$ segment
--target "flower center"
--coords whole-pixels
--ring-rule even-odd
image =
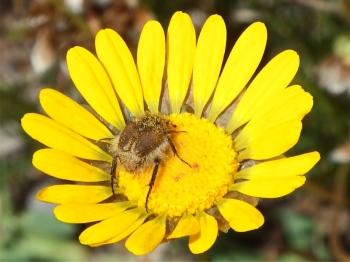
[[[173,133],[171,139],[175,146],[180,157],[191,165],[191,167],[182,161],[169,149],[166,156],[162,161],[158,171],[157,176],[148,201],[148,210],[153,213],[158,214],[165,214],[171,217],[180,216],[185,213],[194,214],[198,212],[212,207],[216,201],[223,197],[227,192],[229,186],[234,182],[234,175],[237,169],[236,153],[233,149],[231,137],[225,133],[223,129],[216,126],[212,123],[205,119],[199,118],[191,114],[186,113],[182,114],[174,114],[167,116],[170,121],[176,125],[176,132]],[[141,172],[135,173],[128,172],[121,168],[119,170],[119,186],[123,194],[131,201],[140,207],[144,207],[153,168],[153,166]]]

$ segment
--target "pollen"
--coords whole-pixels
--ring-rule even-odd
[[[233,143],[231,137],[226,134],[224,130],[207,120],[187,113],[181,114],[174,114],[167,116],[172,123],[176,125],[176,129],[171,138],[175,146],[180,157],[190,165],[188,165],[175,156],[173,152],[169,149],[165,157],[162,161],[158,172],[157,177],[149,198],[148,207],[149,212],[156,214],[164,214],[170,217],[180,216],[183,214],[193,214],[210,208],[228,192],[229,186],[234,183],[234,176],[237,170],[238,163],[236,159],[237,154],[233,148]],[[145,202],[153,167],[147,169],[136,173],[127,172],[121,167],[119,170],[119,183],[120,189],[125,196],[136,205],[145,208]]]

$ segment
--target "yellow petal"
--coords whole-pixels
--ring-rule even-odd
[[[134,116],[140,116],[144,114],[143,100],[143,96],[139,76],[131,53],[124,41],[118,33],[111,29],[103,29],[98,32],[96,36],[95,43],[97,55],[107,71],[111,79],[117,93],[121,100]]]
[[[90,186],[82,185],[77,185],[65,184],[63,185],[55,185],[43,188],[38,192],[36,196],[39,200],[51,203],[63,204],[67,203],[68,204],[78,203],[76,204],[87,203],[97,203],[102,201],[108,198],[112,195],[111,188],[107,186],[89,185]]]
[[[190,214],[189,214],[181,217],[177,224],[175,228],[172,232],[167,238],[168,239],[178,238],[182,237],[187,236],[198,234],[200,229],[199,224],[197,219],[195,218]]]
[[[51,176],[61,179],[73,181],[88,182],[95,182],[106,181],[110,180],[110,175],[102,170],[98,168],[88,164],[72,156],[61,151],[53,149],[41,149],[34,153],[32,162],[35,167],[39,170]]]
[[[286,50],[276,56],[262,69],[249,86],[247,90],[242,97],[234,111],[232,116],[227,126],[227,132],[231,133],[232,132],[252,119],[255,113],[261,110],[272,102],[271,99],[280,92],[291,82],[297,71],[299,64],[299,57],[295,51],[290,50]]]
[[[259,121],[259,122],[264,121],[266,127],[266,124],[273,125],[278,121],[285,121],[296,118],[301,119],[308,113],[309,113],[313,105],[313,99],[311,95],[303,90],[301,86],[297,85],[293,85],[285,89],[281,92],[272,97],[270,103],[266,105],[257,112],[255,114],[251,121],[247,125],[251,125]],[[266,121],[267,118],[270,121]]]
[[[200,231],[198,234],[190,236],[189,239],[189,247],[190,251],[194,254],[197,254],[202,253],[206,251],[214,244],[217,237],[218,231],[218,226],[217,222],[215,218],[203,212],[198,216],[200,227]]]
[[[131,234],[125,243],[126,248],[132,253],[136,255],[143,255],[148,253],[154,250],[161,242],[164,239],[166,227],[166,221],[165,216],[159,216],[142,225],[134,232]]]
[[[223,216],[229,223],[230,227],[234,230],[238,232],[243,232],[252,230],[256,229],[260,227],[264,224],[264,218],[260,211],[251,205],[246,202],[240,200],[234,199],[224,199],[217,205],[220,212]]]
[[[87,50],[81,47],[73,47],[67,53],[67,64],[70,75],[76,87],[80,93],[96,112],[108,122],[118,129],[121,130],[125,125],[122,113],[108,75],[96,57]]]
[[[307,113],[311,110],[313,103],[312,96],[306,92],[299,86],[293,86],[286,89],[273,98],[268,106],[257,113],[254,117],[241,131],[235,138],[236,142],[235,146],[236,150],[240,151],[245,148],[250,147],[246,142],[257,134],[268,132],[267,130],[271,129],[291,120],[301,120],[304,116]]]
[[[273,144],[264,150],[264,156],[259,155],[259,159],[264,159],[272,157],[284,152],[296,143],[299,136],[299,129],[301,126],[299,123],[306,113],[310,112],[313,104],[312,96],[306,92],[299,86],[293,86],[284,90],[274,97],[273,97],[268,105],[255,114],[254,118],[247,123],[240,132],[235,139],[235,150],[240,151],[246,149],[248,152],[255,144],[251,141],[256,140],[261,144],[263,140],[271,144]],[[280,129],[285,130],[285,133],[281,133],[274,137],[270,135]],[[286,141],[281,144],[277,141],[284,140],[281,136],[287,137]],[[273,152],[275,146],[279,147],[278,152]],[[291,125],[289,130],[285,127],[289,124]],[[273,139],[268,142],[267,139]],[[258,159],[256,155],[253,158]]]
[[[167,41],[167,51],[168,55],[167,62],[167,76],[169,97],[172,113],[179,113],[188,90],[191,78],[196,44],[196,39],[195,30],[191,20],[188,14],[180,12],[176,12],[172,17],[168,28]]]
[[[84,108],[73,100],[59,92],[53,89],[46,88],[40,91],[40,102],[43,108],[48,115],[53,119],[68,128],[72,130],[81,135],[94,140],[100,140],[106,138],[114,138],[113,134],[94,116]]]
[[[208,18],[203,27],[199,36],[195,54],[195,57],[193,71],[193,89],[194,109],[197,116],[201,116],[203,109],[207,103],[216,85],[221,68],[226,44],[226,29],[225,24],[221,16],[217,15],[213,15]]]
[[[105,242],[124,232],[126,230],[128,230],[143,213],[140,209],[131,209],[126,211],[125,211],[120,214],[102,221],[94,225],[87,228],[80,234],[79,239],[82,244],[89,245],[97,245]]]
[[[264,162],[245,169],[241,170],[235,175],[235,179],[263,180],[268,179],[289,179],[290,176],[297,175],[302,175],[306,173],[319,161],[320,157],[319,152],[311,152],[296,156]]]
[[[259,64],[263,55],[265,49],[267,38],[267,31],[265,25],[260,22],[255,22],[246,29],[239,38],[232,49],[218,82],[213,98],[208,117],[213,122],[219,115],[239,94],[243,89],[253,75]]]
[[[244,194],[256,197],[267,198],[275,198],[283,196],[288,194],[304,184],[306,179],[304,176],[290,176],[288,177],[284,177],[280,179],[272,178],[274,179],[256,180],[250,180],[237,183],[233,184],[230,190],[234,191],[238,191]]]
[[[296,144],[299,138],[302,127],[301,121],[297,119],[298,120],[292,120],[264,130],[254,129],[249,133],[242,136],[236,138],[235,141],[236,143],[235,148],[238,152],[241,149],[238,156],[238,160],[241,161],[247,159],[262,160],[267,159],[278,156],[282,154],[288,150]]]
[[[29,113],[25,114],[21,121],[22,126],[26,133],[34,139],[49,147],[60,150],[72,155],[86,159],[94,160],[98,160],[110,162],[113,158],[97,146],[87,140],[79,135],[59,124],[53,120],[49,118],[39,114]]]
[[[87,223],[99,221],[115,216],[123,212],[123,211],[131,206],[129,202],[119,202],[117,203],[113,203],[91,204],[63,204],[58,206],[54,209],[54,213],[57,219],[63,222],[70,223]]]
[[[102,245],[115,243],[120,241],[128,236],[143,224],[145,220],[148,216],[148,214],[143,214],[136,220],[135,220],[131,226],[127,228],[122,232],[115,236],[109,240],[105,242],[101,242],[100,244],[97,245]]]
[[[141,34],[138,46],[137,55],[137,64],[144,95],[144,98],[148,106],[148,108],[151,112],[156,113],[158,112],[160,95],[162,88],[162,83],[165,61],[165,37],[163,29],[159,22],[155,21],[148,21],[144,27]]]

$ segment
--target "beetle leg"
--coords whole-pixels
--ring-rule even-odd
[[[155,182],[155,181],[158,171],[160,163],[160,161],[157,157],[157,159],[155,159],[155,165],[152,172],[151,180],[149,184],[149,188],[147,193],[145,206],[146,208],[147,213],[148,211],[148,200],[154,184]]]
[[[111,178],[111,187],[113,195],[114,197],[115,195],[115,193],[114,186],[117,179],[116,180],[116,175],[115,173],[117,168],[117,164],[118,156],[115,156],[113,159],[110,172]]]
[[[191,165],[186,161],[180,157],[178,153],[174,144],[170,138],[168,138],[168,142],[174,154],[183,162],[191,168]]]

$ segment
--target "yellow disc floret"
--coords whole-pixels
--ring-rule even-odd
[[[177,126],[171,138],[176,147],[178,153],[181,158],[190,164],[189,166],[178,158],[169,150],[166,158],[162,160],[160,168],[148,202],[148,208],[150,212],[157,214],[166,214],[170,217],[180,216],[184,213],[188,213],[193,214],[212,207],[216,201],[223,197],[227,192],[229,187],[233,182],[237,168],[236,153],[233,149],[232,140],[230,136],[225,133],[223,129],[216,126],[212,123],[205,119],[201,119],[191,114],[186,113],[182,114],[175,114],[168,116],[169,120]],[[145,206],[145,200],[153,166],[141,172],[135,173],[127,172],[121,168],[119,171],[119,185],[124,195],[131,201],[137,205],[143,207]]]

